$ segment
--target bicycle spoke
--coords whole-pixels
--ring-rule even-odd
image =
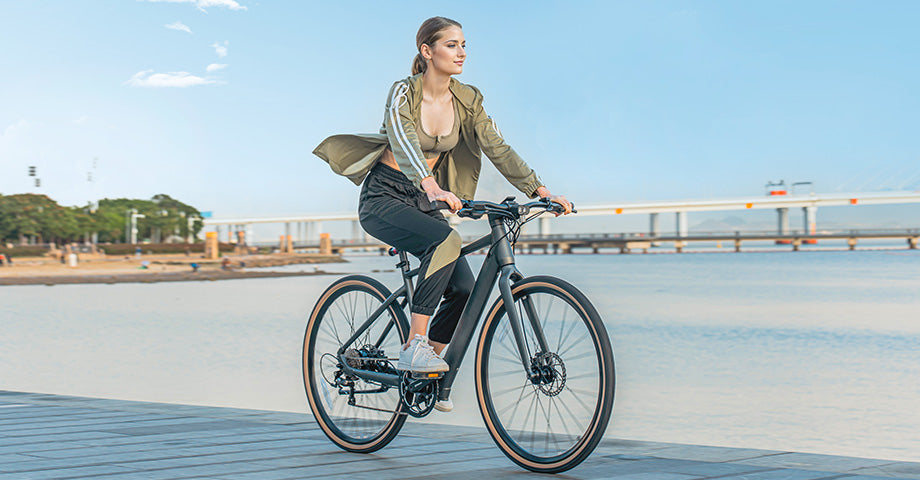
[[[563,354],[559,354],[567,363],[584,358],[591,357],[597,358],[597,353],[593,351],[589,351],[572,357],[564,356]]]
[[[567,382],[572,382],[570,381],[580,379],[587,378],[597,378],[598,374],[595,372],[590,372],[586,373],[574,376],[567,376]]]
[[[511,413],[509,423],[514,417],[517,409],[520,405],[527,386],[526,384],[522,385],[518,399],[514,402],[506,407],[501,413],[503,413],[510,408],[515,409]]]
[[[582,430],[582,431],[586,428],[579,424],[579,419],[571,410],[568,404],[565,402],[560,401],[560,402],[565,409],[566,411],[578,427],[578,429]],[[564,424],[566,423],[565,421]]]
[[[497,395],[503,395],[517,390],[519,388],[516,386],[512,386],[514,387],[511,387],[491,392],[493,396],[493,397]],[[527,382],[526,384],[525,382],[524,387],[528,386]]]

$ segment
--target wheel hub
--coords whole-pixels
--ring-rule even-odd
[[[531,382],[535,385],[547,396],[555,396],[559,394],[565,386],[566,376],[566,371],[564,363],[559,355],[550,352],[536,354],[531,360],[532,369]]]

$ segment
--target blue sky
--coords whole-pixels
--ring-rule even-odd
[[[446,2],[316,2],[224,0],[170,1],[34,1],[2,2],[0,12],[0,194],[40,191],[69,206],[104,197],[148,198],[162,192],[220,216],[350,211],[356,207],[358,189],[310,153],[316,144],[332,133],[377,131],[381,123],[386,92],[393,81],[407,76],[418,25],[428,16],[443,15],[463,22],[469,57],[460,80],[480,87],[505,137],[554,191],[583,204],[760,195],[767,180],[813,181],[818,192],[920,188],[920,116],[919,3],[910,1],[707,2]],[[516,192],[491,170],[482,181],[479,197],[492,199]],[[28,165],[36,165],[43,185],[36,190],[26,175]]]

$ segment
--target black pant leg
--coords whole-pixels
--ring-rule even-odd
[[[427,315],[433,314],[452,276],[462,243],[460,236],[438,212],[425,213],[418,209],[418,200],[385,181],[372,176],[367,179],[362,192],[359,208],[359,219],[366,232],[378,239],[401,250],[407,251],[421,260],[413,301],[412,312]]]
[[[444,294],[444,298],[430,324],[428,336],[431,340],[442,343],[449,343],[456,328],[457,324],[475,283],[475,279],[466,258],[461,256],[454,265],[454,269]]]

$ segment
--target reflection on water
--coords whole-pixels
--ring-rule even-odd
[[[573,282],[591,298],[608,324],[616,356],[618,377],[615,411],[608,435],[622,438],[827,453],[920,461],[920,341],[920,279],[917,275],[920,253],[906,252],[824,252],[667,255],[619,255],[522,256],[517,260],[524,274],[553,274]],[[0,287],[0,389],[306,412],[308,408],[302,384],[300,363],[303,330],[314,301],[334,277],[318,276],[191,283],[33,286]],[[472,382],[472,356],[468,356],[453,390],[454,413],[433,413],[427,421],[481,425]],[[392,269],[392,257],[356,257],[352,263],[323,266],[327,271],[352,272]],[[392,286],[398,283],[396,273],[378,272],[371,275]]]

